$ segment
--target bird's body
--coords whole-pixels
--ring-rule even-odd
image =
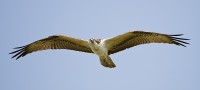
[[[112,54],[113,54],[128,48],[142,44],[153,43],[164,43],[173,44],[186,47],[185,46],[184,44],[190,44],[184,41],[185,40],[190,40],[188,39],[183,38],[179,38],[176,36],[180,36],[183,34],[169,35],[151,32],[137,31],[131,31],[115,37],[107,39],[96,39],[92,38],[88,40],[83,40],[70,37],[66,36],[58,35],[50,36],[50,37],[39,40],[27,45],[21,47],[13,48],[15,49],[19,49],[15,51],[10,53],[11,54],[17,53],[11,58],[18,57],[15,59],[17,59],[26,55],[30,53],[42,50],[51,49],[67,49],[71,50],[80,51],[88,53],[93,53],[98,55],[100,59],[100,61],[103,66],[111,68],[116,67],[116,66],[111,59],[109,55]]]
[[[97,41],[96,43],[97,39],[90,39],[90,41],[88,41],[90,47],[93,52],[99,56],[105,56],[105,52],[106,54],[108,50],[104,47],[104,42],[101,42],[101,40],[98,44]]]
[[[109,55],[108,54],[108,49],[106,47],[106,42],[105,44],[104,40],[98,39],[93,39],[93,38],[88,41],[90,42],[88,42],[90,47],[93,52],[99,56],[101,64],[106,67],[110,67],[111,68],[116,66],[112,61]]]

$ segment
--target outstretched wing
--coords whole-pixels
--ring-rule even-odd
[[[15,51],[10,53],[11,54],[15,54],[12,58],[16,57],[16,59],[17,59],[26,55],[30,53],[43,50],[52,49],[67,49],[72,50],[85,52],[89,53],[93,53],[89,46],[88,47],[88,42],[84,40],[77,39],[65,36],[59,35],[53,35],[55,36],[50,36],[50,37],[39,40],[27,45],[20,47],[13,48],[18,50]]]
[[[142,44],[153,43],[164,43],[173,44],[186,47],[184,44],[190,44],[184,41],[185,40],[190,40],[188,39],[183,38],[179,38],[176,36],[180,36],[184,34],[171,35],[156,33],[152,32],[136,31],[131,31],[133,32],[128,32],[121,35],[117,36],[113,38],[107,39],[105,41],[105,45],[108,50],[108,53],[111,54],[118,52],[131,47]]]

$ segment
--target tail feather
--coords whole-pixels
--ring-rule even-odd
[[[105,67],[113,68],[117,66],[113,63],[113,62],[109,56],[106,57],[108,58],[104,57],[100,57],[100,61],[101,65],[103,65]]]

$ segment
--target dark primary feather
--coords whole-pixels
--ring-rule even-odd
[[[184,44],[190,44],[184,41],[185,40],[191,40],[189,39],[183,38],[173,37],[176,36],[182,36],[184,34],[179,34],[175,35],[167,35],[170,37],[174,44],[178,45],[181,46],[179,45],[186,47]]]
[[[81,40],[72,38],[64,36],[58,35],[60,36],[56,35],[54,36],[50,36],[50,37],[39,40],[27,45],[21,47],[17,47],[13,49],[17,49],[17,50],[10,53],[8,54],[14,54],[14,56],[12,58],[20,59],[19,58],[24,56],[30,53],[43,50],[52,49],[68,49],[72,50],[85,52],[90,53],[92,53],[91,49],[86,45],[84,45],[88,42]]]
[[[117,41],[118,43],[113,45],[109,50],[109,54],[113,54],[117,52],[121,51],[128,48],[142,44],[155,43],[164,43],[173,44],[186,47],[185,43],[186,44],[190,44],[184,41],[186,40],[190,40],[191,39],[181,38],[178,37],[183,35],[184,34],[179,34],[171,35],[163,34],[151,32],[137,31],[132,31],[134,32],[129,32],[118,36],[116,37],[117,39],[113,38],[113,40],[115,39],[115,41],[120,38],[120,37],[124,38],[119,41]],[[112,41],[112,38],[111,39]]]

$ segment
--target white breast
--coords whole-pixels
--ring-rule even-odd
[[[104,46],[103,42],[102,42],[98,44],[96,43],[90,43],[90,46],[93,52],[99,56],[103,56],[107,55],[107,50]]]

